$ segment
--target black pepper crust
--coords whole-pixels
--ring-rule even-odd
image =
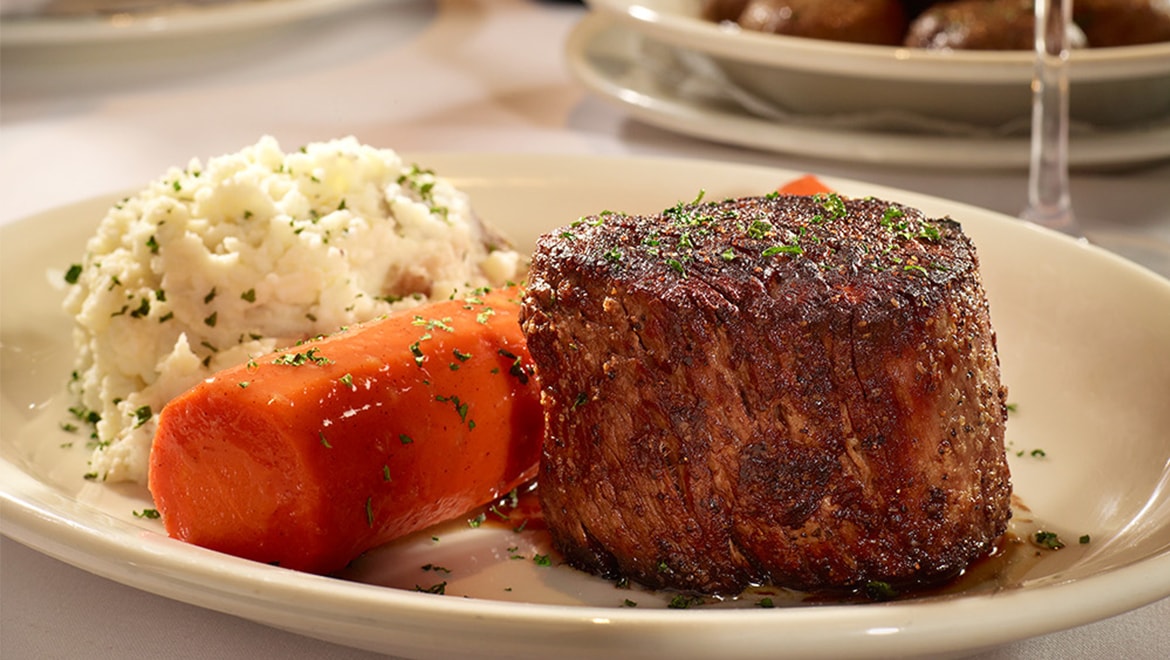
[[[570,564],[599,574],[697,593],[735,593],[756,582],[811,590],[856,589],[876,580],[896,585],[927,583],[953,575],[990,548],[1010,518],[1010,480],[1003,447],[1006,408],[994,338],[973,244],[950,219],[927,219],[915,209],[879,200],[775,195],[710,203],[681,204],[655,216],[597,214],[539,239],[520,318],[541,384],[547,431],[538,489],[553,541]]]

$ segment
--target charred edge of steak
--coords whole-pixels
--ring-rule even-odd
[[[808,590],[849,589],[877,580],[895,585],[926,583],[951,576],[990,548],[1010,518],[1010,481],[1002,442],[1007,405],[974,246],[950,219],[927,220],[918,210],[876,199],[774,196],[675,206],[656,216],[605,214],[587,217],[539,239],[520,318],[542,387],[547,435],[540,476],[540,499],[554,543],[572,566],[612,577],[624,576],[650,586],[706,593],[736,593],[754,582]]]

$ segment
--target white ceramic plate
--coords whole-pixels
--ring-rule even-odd
[[[1170,572],[1170,449],[1164,438],[1170,423],[1170,345],[1170,283],[1111,255],[1003,216],[924,196],[849,181],[829,180],[845,194],[882,196],[960,219],[979,247],[1007,384],[1019,408],[1008,424],[1016,493],[1032,511],[1018,514],[1015,533],[1025,536],[1042,526],[1070,541],[1066,549],[1021,561],[967,584],[968,590],[898,602],[757,608],[749,600],[680,610],[664,608],[664,596],[620,589],[562,566],[540,566],[530,558],[548,550],[541,533],[454,524],[381,548],[356,563],[345,580],[308,575],[215,553],[167,539],[157,522],[133,517],[152,504],[143,488],[85,482],[84,439],[58,429],[70,402],[64,388],[71,362],[70,322],[59,309],[61,293],[51,285],[77,256],[102,213],[119,195],[62,208],[0,228],[0,502],[3,533],[66,562],[138,588],[334,642],[410,657],[579,657],[642,658],[934,656],[971,651],[1108,617],[1170,595],[1170,582],[1151,578]],[[760,193],[797,175],[793,172],[712,162],[519,155],[421,155],[415,159],[449,177],[471,194],[476,208],[527,247],[538,233],[600,209],[655,212],[706,189],[709,198]],[[416,592],[445,580],[446,595]],[[421,569],[427,563],[451,569],[449,574]]]
[[[738,84],[788,109],[806,114],[858,112],[878,108],[911,112],[927,117],[965,121],[984,126],[997,126],[1030,116],[1032,63],[1030,52],[994,51],[938,51],[845,43],[751,32],[704,21],[699,16],[700,0],[586,0],[590,6],[664,42],[711,55]],[[1139,121],[1165,120],[1170,114],[1170,42],[1121,48],[1084,49],[1070,54],[1071,117],[1101,125],[1124,125]]]
[[[225,32],[270,27],[317,18],[373,3],[378,0],[240,0],[199,6],[175,3],[172,7],[134,13],[119,13],[103,16],[66,17],[39,15],[5,17],[0,23],[0,42],[5,46],[54,45],[120,41],[132,39],[152,39],[221,34]],[[411,0],[381,0],[385,3]]]
[[[1028,136],[977,135],[973,136],[933,133],[905,133],[864,125],[862,121],[835,122],[823,116],[793,115],[787,118],[769,118],[747,111],[742,96],[689,67],[679,57],[704,58],[663,44],[608,15],[594,14],[577,23],[565,47],[571,73],[590,90],[649,124],[695,137],[755,149],[858,162],[974,168],[1027,168],[1030,156]],[[1079,130],[1070,137],[1070,163],[1075,167],[1104,167],[1152,161],[1170,157],[1170,120],[1154,127],[1133,126],[1126,129]]]

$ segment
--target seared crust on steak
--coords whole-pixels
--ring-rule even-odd
[[[896,585],[927,583],[953,575],[990,548],[1010,519],[1010,482],[1003,444],[1006,407],[992,327],[973,245],[951,219],[927,220],[915,209],[882,201],[780,195],[674,207],[656,216],[598,215],[545,235],[537,243],[521,319],[542,388],[547,433],[537,491],[554,544],[572,566],[610,577],[626,577],[653,587],[726,595],[760,583],[807,590],[854,589],[876,580]]]

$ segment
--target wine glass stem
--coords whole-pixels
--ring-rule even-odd
[[[1071,23],[1072,0],[1036,0],[1035,67],[1032,90],[1033,96],[1032,134],[1029,185],[1029,206],[1024,218],[1038,224],[1074,235],[1079,234],[1070,203],[1068,169],[1069,94],[1067,68],[1069,56],[1068,34]]]

